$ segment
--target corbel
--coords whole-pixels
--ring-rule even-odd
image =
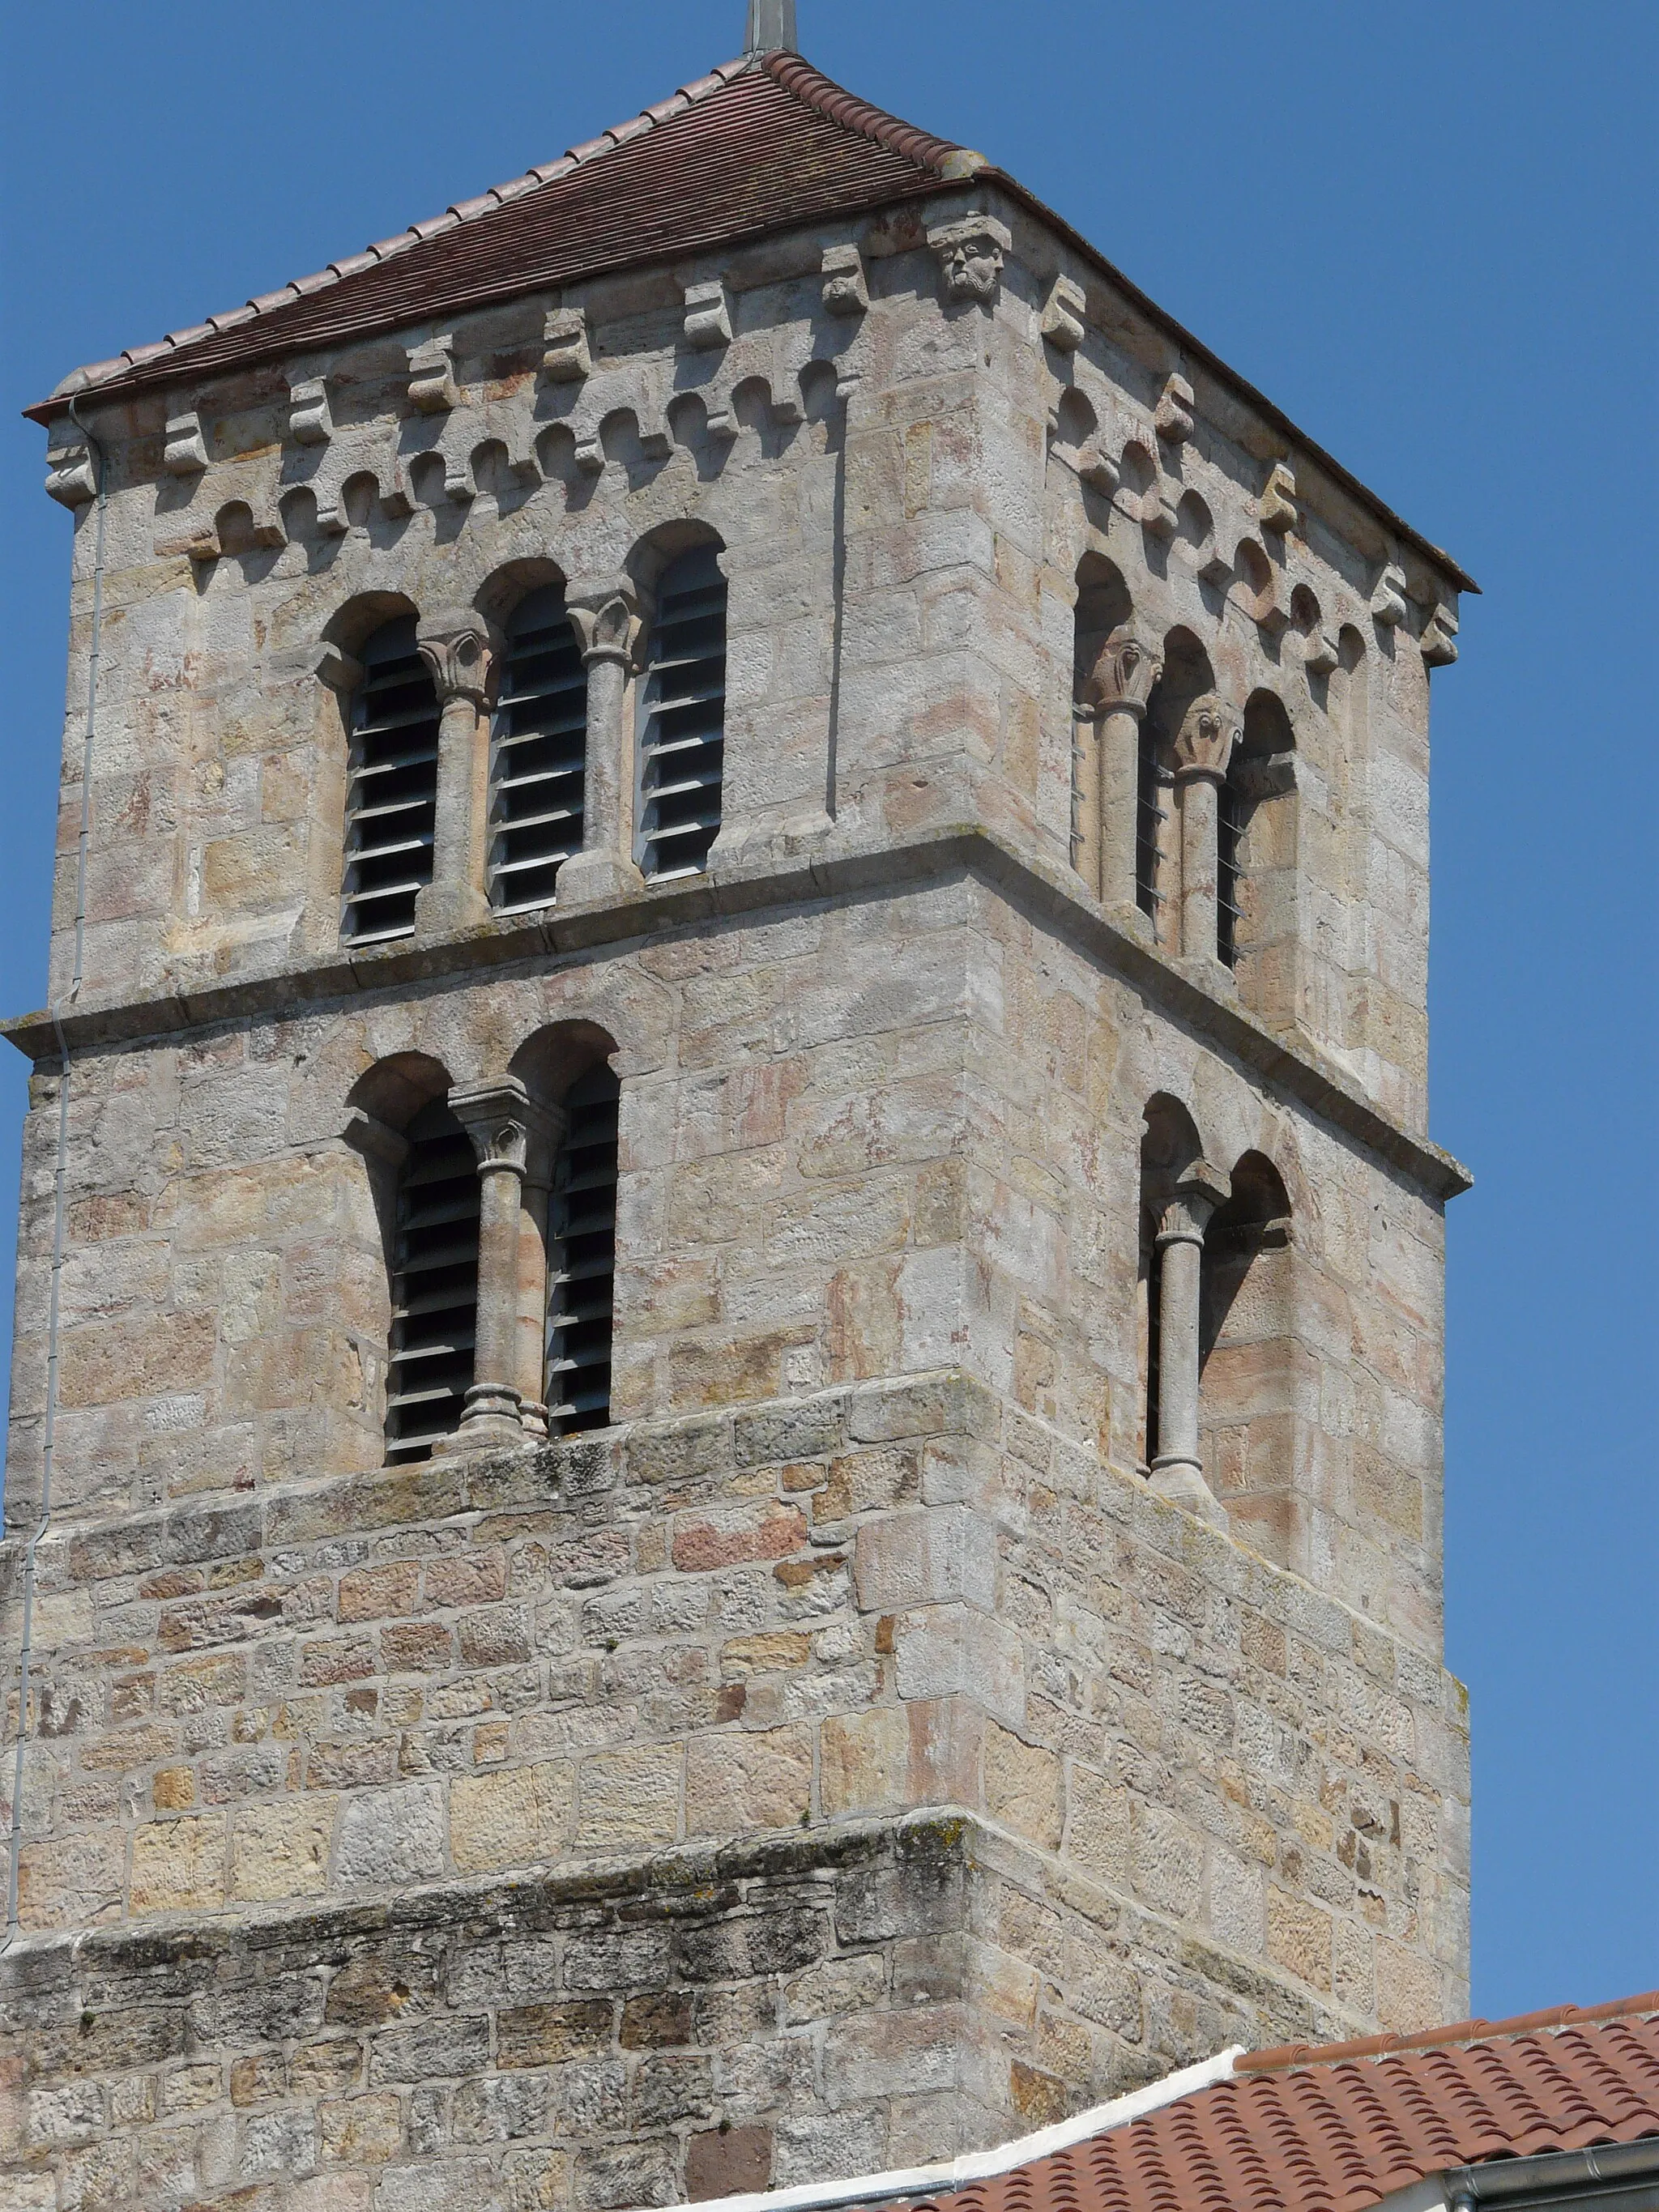
[[[1176,372],[1168,377],[1154,416],[1154,428],[1158,438],[1170,444],[1183,444],[1192,434],[1194,426],[1194,392],[1188,380]]]
[[[839,316],[861,315],[866,312],[870,303],[866,274],[862,255],[857,246],[849,242],[826,246],[822,258],[823,304],[826,313]]]
[[[561,307],[548,311],[544,322],[542,374],[554,383],[579,383],[591,374],[592,362],[589,327],[586,311],[580,307]]]
[[[729,395],[718,404],[708,409],[705,424],[706,434],[711,444],[728,446],[735,442],[740,434],[741,425],[736,415]]]
[[[1154,538],[1167,542],[1172,540],[1177,533],[1179,524],[1177,507],[1166,484],[1159,481],[1142,495],[1139,519],[1143,530]]]
[[[1283,461],[1274,464],[1261,498],[1258,518],[1262,530],[1283,536],[1297,527],[1300,514],[1296,501],[1296,482],[1292,471]]]
[[[1115,493],[1120,479],[1119,469],[1106,451],[1096,443],[1089,443],[1080,450],[1078,458],[1077,471],[1080,480],[1105,498],[1109,499]]]
[[[684,294],[684,333],[686,343],[695,349],[711,350],[730,346],[733,336],[728,295],[723,281],[716,280],[687,286]]]
[[[333,428],[325,377],[319,375],[291,380],[289,387],[289,427],[290,435],[301,446],[325,446],[332,438]]]
[[[605,457],[601,440],[596,430],[577,437],[573,456],[577,469],[585,475],[597,477],[603,472],[605,464]]]
[[[1387,628],[1394,628],[1406,623],[1407,612],[1403,571],[1396,564],[1391,562],[1385,565],[1370,604],[1370,611],[1376,623]]]
[[[407,1137],[361,1108],[354,1108],[349,1114],[341,1139],[372,1165],[380,1165],[394,1175],[400,1171],[412,1148]]]
[[[927,241],[939,260],[946,297],[951,301],[993,305],[998,295],[1005,257],[1012,250],[1012,233],[1003,222],[988,215],[975,214],[929,228]]]
[[[1453,663],[1458,659],[1458,648],[1455,640],[1460,624],[1457,615],[1445,602],[1440,602],[1436,607],[1423,631],[1419,642],[1422,656],[1426,666],[1436,667]]]
[[[1303,660],[1307,672],[1315,676],[1326,676],[1334,672],[1339,664],[1339,656],[1336,646],[1327,631],[1319,627],[1306,636]]]
[[[210,464],[199,418],[195,410],[169,416],[166,423],[163,465],[169,473],[181,477],[198,475],[205,471]]]
[[[47,456],[48,472],[44,482],[48,496],[73,510],[96,499],[96,474],[89,447],[82,442],[50,448]]]
[[[410,405],[418,412],[428,414],[445,413],[455,408],[460,398],[454,374],[453,333],[445,333],[422,341],[408,351],[409,381],[408,396]]]
[[[356,693],[364,680],[364,665],[331,641],[324,641],[301,649],[299,664],[343,702],[348,702]]]
[[[1224,590],[1231,584],[1234,572],[1231,564],[1221,550],[1218,538],[1212,534],[1208,550],[1198,565],[1197,573],[1201,580],[1218,590]]]
[[[1041,334],[1044,340],[1062,353],[1074,353],[1082,344],[1085,335],[1085,296],[1080,286],[1063,275],[1056,276],[1041,319]]]

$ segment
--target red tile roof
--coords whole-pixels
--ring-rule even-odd
[[[50,424],[84,391],[118,398],[411,326],[429,325],[483,306],[630,267],[674,260],[816,220],[863,212],[944,191],[969,176],[983,175],[1054,231],[1169,334],[1189,361],[1206,367],[1462,590],[1479,591],[1472,576],[1397,514],[1013,178],[975,153],[908,125],[838,85],[794,52],[779,51],[735,60],[554,161],[206,322],[76,371],[25,415]]]
[[[1659,1992],[1582,2013],[1572,2008],[1492,2025],[1470,2021],[1427,2036],[1262,2052],[1237,2060],[1232,2078],[1187,2095],[1130,2122],[937,2199],[911,2199],[911,2212],[936,2203],[939,2212],[1362,2212],[1395,2190],[1459,2166],[1659,2136]]]
[[[717,245],[937,191],[981,165],[977,158],[850,94],[793,52],[775,52],[733,63],[555,162],[240,308],[77,374],[29,413],[45,420],[75,391],[95,385],[100,394],[139,392],[185,374],[206,375],[413,324],[437,321],[510,297],[664,258],[681,259]]]

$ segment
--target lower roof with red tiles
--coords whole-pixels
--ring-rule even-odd
[[[1484,2162],[1659,2137],[1659,1991],[1587,2011],[1570,2008],[1494,2024],[1470,2021],[1427,2034],[1316,2048],[1290,2047],[1239,2057],[1228,2078],[1071,2146],[935,2198],[910,2198],[910,2212],[937,2203],[940,2212],[1364,2212],[1393,2192],[1435,2175]]]

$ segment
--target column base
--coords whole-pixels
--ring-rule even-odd
[[[1228,1525],[1225,1512],[1204,1479],[1199,1463],[1187,1459],[1158,1459],[1152,1464],[1150,1484],[1154,1494],[1224,1530]]]
[[[586,852],[574,855],[562,865],[557,878],[556,902],[557,905],[639,894],[645,888],[642,874],[632,860],[615,853]]]
[[[522,1395],[516,1389],[503,1385],[476,1383],[466,1391],[459,1426],[451,1443],[451,1449],[470,1449],[486,1444],[522,1443],[526,1438],[521,1413]]]
[[[416,895],[415,910],[416,939],[434,939],[452,937],[465,930],[486,926],[494,920],[494,913],[483,894],[473,886],[435,883],[424,886]]]

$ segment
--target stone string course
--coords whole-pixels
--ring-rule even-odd
[[[1330,2013],[1232,1965],[1204,1960],[1160,1925],[1079,1883],[1051,1896],[1031,1856],[994,1830],[959,1815],[918,1815],[568,1875],[417,1890],[386,1905],[295,1911],[153,1935],[97,1935],[27,1949],[0,1973],[0,2198],[11,2212],[94,2212],[140,2203],[152,2212],[608,2212],[935,2159],[1062,2116],[1080,2076],[1127,2086],[1160,2072],[1195,2045],[1323,2033]],[[1057,1985],[1084,1950],[1092,1966],[1067,2001]]]
[[[40,1604],[45,1663],[23,1805],[22,1916],[31,1931],[231,1912],[280,1902],[803,1829],[925,1804],[975,1811],[1074,1875],[1205,1938],[1334,2017],[1419,2027],[1462,2002],[1467,1783],[1460,1692],[1431,1660],[1178,1511],[957,1374],[616,1431],[598,1441],[287,1488],[240,1504],[139,1515],[77,1536]],[[1126,1988],[1127,2034],[1140,2040],[1140,2000]]]

